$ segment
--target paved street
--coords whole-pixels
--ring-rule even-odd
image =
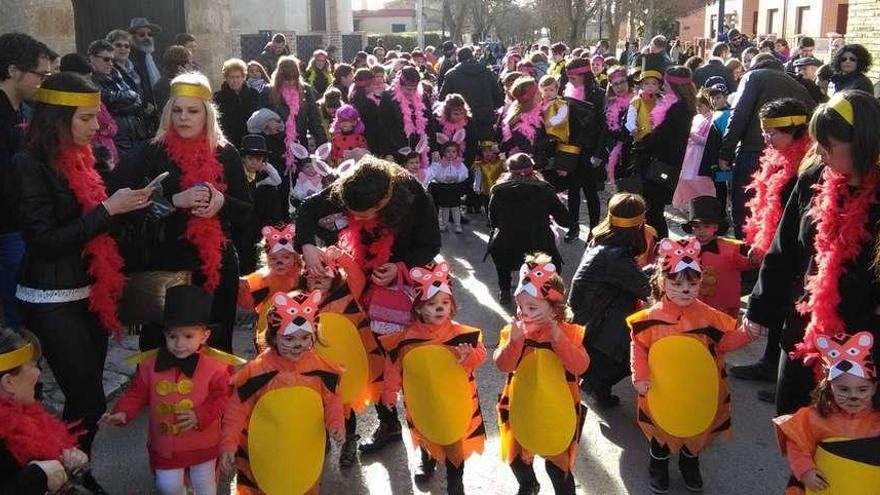
[[[763,385],[732,380],[734,439],[720,439],[701,457],[707,494],[781,494],[785,478],[785,462],[778,452],[770,423],[773,412],[771,405],[758,402],[755,395]],[[647,445],[635,422],[633,392],[627,380],[615,388],[624,401],[617,409],[597,411],[590,404],[576,469],[578,494],[647,494]],[[491,261],[481,261],[488,236],[484,220],[473,217],[464,234],[445,233],[443,250],[457,279],[458,321],[482,328],[490,356],[497,344],[499,330],[510,318],[510,312],[495,302],[495,274]],[[338,450],[334,447],[326,462],[322,486],[324,494],[382,494],[445,493],[445,482],[441,471],[428,485],[416,487],[412,481],[409,462],[412,446],[407,442],[389,448],[378,455],[361,458],[360,465],[341,472],[337,464]],[[145,443],[147,418],[143,415],[127,429],[109,429],[101,432],[96,442],[94,469],[111,494],[152,494],[152,479],[148,470]],[[516,492],[516,483],[510,471],[498,458],[499,443],[494,402],[503,384],[503,376],[488,360],[477,373],[489,438],[483,455],[472,458],[466,465],[465,488],[472,494],[512,494]],[[584,247],[582,241],[562,247],[567,279],[575,268]],[[728,357],[730,365],[753,362],[764,347],[762,341]],[[240,355],[250,355],[250,336],[240,331],[236,338],[236,349]],[[359,424],[359,434],[366,436],[375,426],[374,413],[369,411]],[[686,494],[674,461],[671,465],[673,494]],[[543,463],[539,460],[536,465],[543,493],[552,493],[552,487],[543,469]]]

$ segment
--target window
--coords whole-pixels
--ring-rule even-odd
[[[326,14],[326,7],[325,0],[310,0],[309,4],[310,10],[310,30],[314,32],[327,31]]]
[[[805,24],[809,16],[810,10],[810,6],[801,6],[796,8],[795,19],[795,33],[803,33]]]
[[[778,14],[778,9],[768,9],[767,12],[766,30],[766,34],[778,33],[775,28],[776,20]]]
[[[717,35],[717,28],[718,18],[717,14],[712,14],[710,17],[710,36],[708,36],[712,39],[716,39]]]
[[[398,23],[392,23],[391,28],[391,32],[393,33],[406,32],[406,24]]]
[[[361,24],[362,20],[360,19],[354,19],[353,22],[353,31],[357,32],[361,31]]]

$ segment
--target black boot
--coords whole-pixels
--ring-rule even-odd
[[[447,495],[464,495],[463,476],[464,464],[458,467],[456,467],[447,459],[445,463],[446,467],[447,481]]]
[[[414,479],[416,483],[423,483],[429,480],[433,476],[436,466],[436,460],[432,458],[428,452],[423,449],[419,449],[420,453],[420,462],[415,466],[414,473]]]
[[[353,435],[346,438],[341,448],[339,459],[339,463],[340,467],[345,468],[350,467],[357,462],[358,456],[358,445],[359,435]]]
[[[391,442],[401,440],[401,426],[396,416],[394,409],[388,409],[381,405],[376,406],[380,421],[379,425],[367,441],[360,444],[359,449],[362,453],[373,453],[383,448]]]
[[[98,482],[90,471],[84,473],[81,479],[81,486],[90,491],[88,492],[94,495],[109,495],[109,492],[105,491],[104,489]]]
[[[540,490],[540,486],[534,472],[533,466],[525,463],[521,458],[517,457],[510,465],[511,469],[519,484],[517,495],[537,495]]]
[[[771,382],[775,382],[777,378],[777,365],[763,361],[759,361],[751,365],[733,366],[729,369],[729,374],[734,377],[739,379]]]
[[[679,456],[679,468],[687,489],[692,492],[703,492],[703,482],[699,466],[699,460],[698,456],[691,456],[682,451]]]
[[[668,451],[663,458],[655,457],[655,454],[652,450],[651,455],[649,468],[650,482],[649,489],[650,487],[651,492],[662,494],[668,493],[670,481],[668,469],[669,457]]]

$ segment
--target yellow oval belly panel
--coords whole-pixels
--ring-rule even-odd
[[[255,480],[262,491],[268,495],[287,495],[304,493],[318,482],[322,471],[326,438],[323,405],[320,395],[311,388],[297,386],[272,390],[259,399],[252,412],[248,428],[248,453],[251,467]]]
[[[671,435],[684,438],[696,436],[706,431],[712,424],[717,414],[719,390],[719,378],[716,362],[705,345],[695,338],[678,335],[673,335],[659,340],[650,347],[648,359],[649,363],[651,387],[646,396],[650,413],[655,423]]]
[[[544,349],[537,349],[522,359],[512,379],[510,391],[510,421],[512,433],[519,444],[532,453],[546,457],[560,454],[570,445],[575,433],[577,417],[570,389],[565,377],[565,370],[557,355],[550,350]]]
[[[343,404],[348,404],[357,398],[368,384],[369,366],[366,351],[357,329],[352,321],[339,313],[321,313],[318,330],[319,342],[315,347],[317,353],[329,361],[342,367],[344,371],[338,389]]]
[[[850,450],[854,451],[862,450],[865,456],[875,458],[877,450],[880,445],[880,438],[872,439],[844,440],[837,442],[822,442],[817,448],[814,457],[817,467],[823,474],[829,483],[829,489],[819,492],[807,490],[807,494],[822,495],[875,495],[880,493],[880,466],[845,457],[843,453],[835,453],[831,451],[843,451]],[[873,449],[873,454],[865,451],[865,449]]]
[[[407,352],[402,361],[403,374],[402,383],[406,408],[417,430],[428,440],[439,445],[450,445],[462,439],[469,425],[473,411],[470,388],[466,371],[457,362],[452,352],[441,345],[425,345],[413,349]]]

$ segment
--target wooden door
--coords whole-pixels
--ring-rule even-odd
[[[145,17],[152,23],[160,26],[162,31],[154,34],[157,48],[158,61],[164,51],[172,42],[175,36],[186,31],[185,0],[115,0],[111,1],[101,0],[72,0],[74,11],[77,52],[86,53],[88,46],[92,41],[105,38],[106,34],[113,29],[127,29],[132,17]]]
[[[847,31],[848,11],[848,4],[840,4],[837,9],[836,30],[837,33],[845,35]]]

